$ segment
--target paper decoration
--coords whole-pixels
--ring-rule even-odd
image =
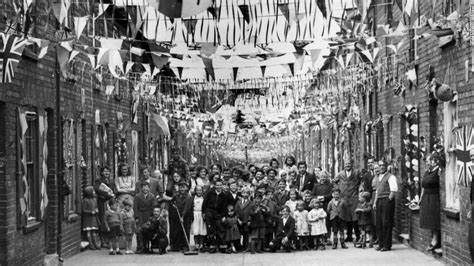
[[[41,218],[45,217],[44,216],[46,207],[48,206],[49,200],[47,192],[47,183],[48,169],[47,165],[48,155],[47,135],[48,129],[48,123],[44,116],[40,114],[39,119],[39,131],[42,142],[42,150],[41,165],[42,169],[41,184],[41,197],[40,206]]]
[[[164,117],[155,113],[152,114],[153,119],[156,123],[162,130],[164,135],[168,137],[170,136],[170,132],[168,124],[168,120]]]
[[[11,83],[15,72],[20,60],[25,46],[27,42],[27,40],[16,36],[3,33],[0,33],[0,36],[2,40],[2,45],[0,48],[0,71],[1,75],[0,79],[0,83]]]
[[[21,184],[18,191],[20,207],[21,219],[21,223],[26,223],[26,219],[29,214],[28,205],[29,207],[29,185],[27,180],[27,176],[26,153],[27,153],[25,135],[28,128],[26,117],[26,113],[22,109],[18,109],[18,117],[20,126],[20,130],[18,131],[19,143],[19,153],[20,165],[19,163],[21,178]]]
[[[463,186],[468,186],[472,183],[473,169],[473,163],[471,162],[469,154],[470,150],[474,149],[474,131],[472,125],[469,125],[461,127],[454,132],[456,141],[455,145],[456,163],[457,179],[457,183]]]
[[[81,36],[83,31],[86,26],[89,19],[89,16],[84,16],[86,17],[74,17],[74,25],[76,37],[77,40],[79,40]]]
[[[150,4],[159,10],[163,14],[169,17],[176,18],[187,17],[195,15],[200,13],[211,7],[213,0],[201,0],[197,1],[193,0],[166,0],[168,1],[160,0],[149,0]]]
[[[59,63],[60,69],[63,77],[66,78],[67,76],[67,65],[69,60],[70,52],[65,48],[61,46],[57,46],[56,49],[57,58]]]

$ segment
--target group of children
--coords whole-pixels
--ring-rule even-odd
[[[160,254],[165,253],[169,244],[180,242],[173,238],[185,237],[186,243],[193,234],[195,249],[201,252],[214,253],[218,251],[227,253],[248,252],[254,253],[273,252],[282,249],[288,252],[292,250],[325,250],[327,245],[336,250],[339,241],[342,248],[348,248],[344,240],[345,222],[343,218],[346,211],[345,204],[336,185],[331,185],[329,195],[315,195],[313,190],[298,191],[297,185],[293,183],[288,184],[286,179],[281,177],[273,182],[252,182],[255,178],[242,183],[240,178],[212,178],[204,187],[202,182],[191,183],[199,174],[179,183],[179,198],[175,197],[164,205],[152,195],[152,213],[146,213],[144,218],[137,219],[132,202],[126,200],[122,202],[123,207],[119,207],[119,202],[115,199],[109,199],[104,221],[107,229],[111,255],[122,254],[118,245],[120,236],[124,236],[126,244],[126,254],[133,254],[132,247],[133,234],[137,234],[137,244],[140,250],[151,251],[158,248]],[[96,248],[97,212],[93,188],[88,186],[84,191],[85,198],[83,204],[83,230],[87,232],[87,236],[92,248]],[[356,211],[362,235],[360,242],[354,244],[358,247],[364,248],[372,229],[372,221],[370,193],[361,192],[359,205]],[[142,195],[137,197],[146,198],[148,194],[149,184],[145,182],[142,185]],[[177,210],[180,226],[171,221],[173,214]],[[328,176],[321,176],[321,185],[329,180]],[[186,250],[189,245],[181,245],[177,250]],[[267,173],[279,174],[272,167]],[[180,208],[175,206],[176,201],[182,202]],[[187,235],[176,235],[176,230]],[[174,227],[169,233],[168,226]]]

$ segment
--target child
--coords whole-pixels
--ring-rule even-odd
[[[366,237],[369,236],[370,238],[370,242],[369,247],[372,248],[373,246],[373,238],[371,237],[372,215],[372,207],[370,201],[371,196],[369,192],[361,192],[359,196],[359,203],[355,211],[357,215],[359,228],[361,229],[362,236],[359,243],[356,244],[356,247],[361,248],[366,248]]]
[[[134,213],[132,209],[132,203],[128,200],[124,200],[123,204],[124,206],[124,210],[122,210],[122,215],[123,225],[126,243],[126,250],[125,254],[133,254],[132,247],[132,242],[133,236],[137,230],[136,226],[136,222],[134,217]]]
[[[153,211],[153,215],[148,221],[144,227],[144,241],[146,241],[146,247],[150,242],[150,249],[149,253],[153,253],[153,248],[158,248],[160,255],[166,253],[166,248],[168,245],[168,240],[167,235],[168,231],[167,218],[167,211],[163,209],[162,211],[159,207],[155,207]]]
[[[284,204],[289,207],[290,211],[290,215],[293,217],[294,217],[294,213],[296,209],[297,201],[297,194],[296,190],[290,190],[289,195],[289,200]]]
[[[312,208],[310,206],[311,201],[313,197],[310,190],[305,190],[303,193],[303,200],[305,204],[303,208],[309,212]]]
[[[89,244],[89,248],[92,250],[100,249],[100,245],[97,242],[98,236],[97,231],[98,233],[98,218],[97,216],[98,212],[98,208],[97,201],[95,195],[94,187],[89,186],[84,189],[84,197],[82,205],[82,211],[83,217],[82,230],[87,232],[87,237]]]
[[[265,237],[265,215],[267,211],[266,207],[262,205],[263,194],[256,193],[252,207],[250,216],[251,222],[251,232],[250,236],[251,240],[251,254],[255,254],[255,252],[261,253],[263,240]]]
[[[281,218],[279,218],[278,225],[275,238],[271,241],[269,245],[272,252],[274,252],[282,246],[287,252],[291,252],[291,242],[294,237],[295,227],[295,219],[290,216],[290,210],[288,206],[283,206],[281,210]]]
[[[300,200],[297,203],[297,209],[294,213],[294,217],[296,222],[296,229],[295,231],[298,239],[299,245],[300,250],[308,250],[308,237],[309,233],[308,218],[308,212],[309,211],[305,210],[305,205],[304,201]]]
[[[338,236],[341,243],[341,248],[345,249],[349,248],[344,244],[344,237],[345,221],[341,217],[345,210],[344,202],[340,198],[340,191],[338,188],[334,188],[332,195],[332,199],[329,203],[327,212],[329,216],[331,223],[331,228],[333,235],[333,245],[332,249],[337,249]]]
[[[235,213],[235,210],[233,205],[228,205],[227,210],[228,208],[228,211],[227,216],[222,218],[222,221],[226,228],[226,241],[228,245],[227,253],[237,253],[236,245],[237,247],[241,236],[238,227],[238,219]]]
[[[314,245],[314,250],[320,249],[321,250],[325,250],[324,240],[324,236],[327,232],[326,223],[326,213],[322,207],[322,203],[316,199],[312,199],[310,205],[312,209],[308,215],[308,219],[310,224],[311,230],[310,235],[312,236]]]
[[[288,190],[287,192],[286,189],[286,181],[284,180],[280,180],[278,183],[278,189],[274,194],[274,198],[276,202],[278,209],[282,209],[280,208],[283,207],[289,198]]]
[[[243,251],[247,251],[249,247],[249,239],[250,215],[253,205],[249,198],[250,194],[250,189],[247,187],[243,187],[241,194],[241,198],[236,204],[235,210],[237,214],[239,225],[240,225],[239,230],[242,235],[243,239],[241,247]]]
[[[207,230],[206,225],[203,219],[202,210],[202,205],[204,200],[203,195],[203,189],[200,185],[195,188],[195,195],[193,199],[193,214],[192,231],[193,232],[196,249],[200,252],[203,247],[203,240],[207,234]]]
[[[266,189],[265,195],[263,200],[262,203],[267,208],[267,212],[265,216],[266,225],[265,228],[265,235],[264,246],[267,250],[268,252],[269,247],[268,245],[273,238],[274,238],[274,234],[277,226],[277,222],[279,217],[279,213],[278,215],[279,210],[277,207],[276,203],[273,198],[274,191],[273,187],[268,186]]]
[[[123,231],[123,227],[122,218],[118,209],[119,203],[114,199],[109,200],[109,205],[110,209],[105,212],[104,220],[106,229],[109,233],[109,244],[110,250],[109,255],[122,255],[118,245],[118,241],[119,237]]]
[[[330,181],[330,176],[326,171],[322,171],[321,173],[320,171],[320,177],[318,181],[314,186],[312,192],[313,196],[314,196],[321,201],[323,210],[327,211],[327,207],[332,197],[333,184]],[[330,231],[330,220],[326,218],[326,227],[328,231],[329,232],[325,235],[324,240],[327,244],[327,245],[332,246],[332,244],[329,240],[331,236]]]

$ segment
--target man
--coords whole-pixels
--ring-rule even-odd
[[[336,182],[339,186],[341,193],[341,199],[345,202],[346,206],[346,210],[343,214],[341,218],[346,221],[347,231],[347,236],[345,240],[347,242],[352,242],[353,238],[352,234],[355,233],[357,242],[360,238],[360,231],[358,227],[357,220],[357,216],[355,212],[359,201],[359,193],[361,182],[360,175],[357,171],[353,169],[352,161],[347,161],[345,164],[345,169],[339,173],[336,177]]]
[[[473,220],[474,210],[473,196],[474,190],[474,182],[471,181],[471,190],[470,194],[471,206],[471,213],[470,211],[471,220],[469,232],[468,236],[468,240],[471,258],[471,260],[474,264],[474,218]],[[474,149],[471,149],[470,152],[470,159],[473,164],[474,162]]]
[[[148,253],[149,249],[146,245],[149,243],[144,243],[143,239],[143,234],[142,229],[144,224],[146,224],[148,220],[153,214],[154,207],[155,203],[155,195],[150,192],[150,186],[146,181],[141,184],[141,192],[136,195],[133,202],[133,206],[136,223],[138,229],[137,238],[137,254]]]
[[[296,180],[296,184],[299,192],[301,196],[303,196],[303,192],[307,190],[312,191],[315,183],[316,179],[315,175],[307,172],[307,165],[305,161],[300,161],[297,166],[298,170],[298,175]]]
[[[227,247],[225,240],[225,229],[222,223],[221,219],[225,216],[227,212],[227,208],[228,204],[233,200],[229,198],[229,194],[223,191],[223,183],[221,179],[217,179],[214,183],[214,189],[211,189],[206,195],[203,202],[202,209],[203,217],[206,223],[207,227],[208,239],[210,247],[210,253],[215,253],[218,249],[225,250]]]
[[[361,173],[361,189],[365,192],[369,192],[372,196],[372,182],[374,178],[375,174],[374,166],[375,160],[372,156],[367,159],[367,169],[363,169]]]
[[[379,246],[375,249],[382,252],[386,251],[390,251],[392,246],[392,231],[394,218],[396,193],[398,192],[398,186],[396,177],[387,171],[387,165],[385,161],[381,160],[378,165],[377,187],[375,195],[374,209],[376,212],[376,226]]]

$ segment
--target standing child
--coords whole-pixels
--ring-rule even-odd
[[[105,222],[106,229],[109,233],[109,244],[110,250],[109,255],[122,255],[119,248],[118,241],[120,236],[123,231],[122,217],[118,209],[119,203],[114,199],[109,200],[109,205],[110,209],[105,212],[104,222]]]
[[[228,208],[228,211],[227,216],[223,217],[222,221],[226,228],[226,237],[227,247],[228,245],[227,253],[237,253],[236,245],[237,246],[238,246],[240,239],[241,236],[238,227],[238,219],[235,213],[235,210],[233,205],[228,205],[227,210]]]
[[[262,203],[263,195],[259,193],[256,193],[254,199],[250,216],[251,222],[251,232],[250,236],[251,240],[251,254],[255,254],[255,252],[262,253],[262,243],[265,237],[265,215],[267,211],[266,207]]]
[[[249,247],[250,214],[253,204],[249,198],[250,194],[250,190],[248,187],[244,187],[241,192],[241,198],[236,204],[235,210],[238,218],[239,226],[239,230],[242,235],[243,239],[241,247],[243,251],[247,251]]]
[[[359,196],[359,203],[355,211],[357,215],[359,228],[361,229],[361,236],[360,242],[356,244],[356,247],[361,248],[365,248],[366,244],[367,236],[370,237],[370,242],[369,247],[372,248],[373,246],[373,239],[371,235],[372,219],[372,207],[370,201],[371,196],[369,192],[361,192]]]
[[[345,221],[341,217],[345,211],[345,206],[344,202],[340,198],[340,191],[338,188],[334,188],[332,195],[332,199],[328,205],[328,210],[329,216],[331,223],[331,228],[333,235],[333,249],[337,249],[338,237],[341,243],[341,248],[345,249],[349,248],[344,244],[344,237]]]
[[[128,200],[124,200],[123,204],[124,208],[122,211],[123,228],[125,236],[126,244],[126,250],[125,254],[133,254],[132,247],[132,242],[133,236],[136,232],[137,231],[136,222],[134,216],[134,212],[132,208],[132,202]]]
[[[320,249],[321,250],[325,250],[324,236],[327,232],[326,223],[326,213],[322,207],[322,203],[317,199],[313,199],[310,204],[312,209],[308,215],[309,224],[310,222],[311,231],[310,235],[312,236],[314,245],[314,250]]]
[[[297,209],[294,213],[294,217],[296,222],[296,229],[295,231],[298,239],[299,245],[300,250],[308,250],[308,237],[309,233],[308,218],[308,212],[309,211],[305,210],[305,205],[304,201],[300,200],[297,203]]]
[[[97,243],[98,235],[98,227],[99,229],[97,213],[98,215],[98,208],[97,201],[95,195],[94,188],[91,186],[89,186],[84,189],[84,197],[82,205],[82,211],[83,217],[82,230],[87,233],[87,237],[89,244],[89,248],[92,250],[100,249],[100,245]]]
[[[290,190],[289,195],[289,200],[284,204],[289,207],[290,211],[290,215],[293,217],[294,217],[294,213],[296,209],[297,203],[297,194],[296,190]]]
[[[193,214],[192,231],[194,238],[196,248],[199,252],[203,247],[203,240],[207,234],[207,230],[206,225],[203,219],[202,210],[202,205],[204,200],[203,195],[203,187],[198,185],[195,189],[195,194],[193,200]]]

